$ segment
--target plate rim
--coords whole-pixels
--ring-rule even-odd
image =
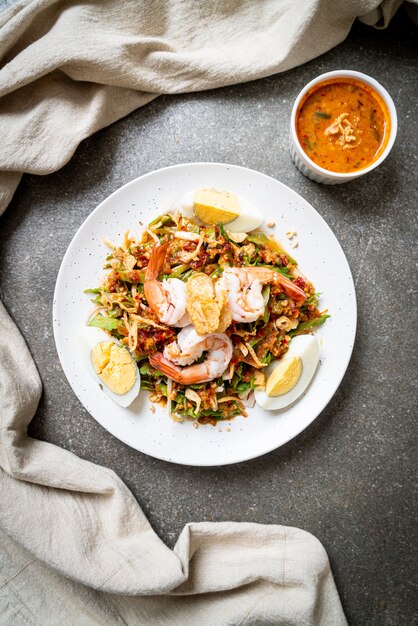
[[[334,397],[346,374],[351,360],[356,340],[358,319],[357,298],[355,284],[349,263],[339,240],[326,221],[313,205],[299,193],[278,179],[263,172],[245,166],[214,161],[196,161],[171,165],[156,169],[141,175],[129,181],[115,190],[105,198],[90,212],[77,229],[66,249],[61,261],[54,288],[52,312],[54,341],[60,364],[69,385],[81,404],[88,413],[100,426],[114,437],[138,452],[159,460],[189,467],[221,467],[245,462],[260,458],[282,447],[297,437],[313,423],[321,414]],[[78,395],[68,377],[62,359],[62,352],[60,348],[58,335],[57,302],[57,294],[64,280],[64,268],[81,229],[87,225],[101,209],[104,204],[112,200],[115,195],[143,180],[169,170],[203,166],[208,167],[218,167],[252,173],[272,181],[295,194],[314,211],[322,224],[335,241],[347,266],[348,277],[351,281],[353,290],[352,297],[353,314],[352,345],[348,346],[347,355],[341,373],[333,387],[331,394],[325,402],[321,403],[319,409],[309,422],[287,437],[280,444],[270,446],[262,452],[257,452],[249,456],[231,459],[221,463],[199,462],[190,463],[172,459],[163,454],[152,454],[141,449],[122,438],[96,419],[87,408]]]

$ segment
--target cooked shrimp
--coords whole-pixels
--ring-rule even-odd
[[[228,366],[232,356],[233,347],[230,339],[225,333],[213,333],[202,336],[198,335],[191,325],[183,329],[178,335],[176,341],[166,347],[163,354],[158,352],[149,358],[150,364],[174,381],[184,385],[196,384],[210,381],[222,375]],[[191,364],[206,351],[209,353],[203,363]]]
[[[154,246],[145,274],[144,287],[144,292],[149,306],[156,314],[160,321],[170,326],[182,327],[191,323],[186,311],[186,284],[178,278],[170,278],[161,282],[158,281],[158,276],[163,266],[165,258],[167,252],[168,244]]]
[[[193,325],[190,325],[183,328],[178,334],[175,341],[172,342],[166,346],[163,353],[164,357],[168,359],[177,365],[184,366],[191,365],[196,359],[200,358],[204,350],[207,350],[204,346],[204,339],[209,335],[199,335]]]
[[[251,277],[246,268],[226,268],[222,276],[216,283],[215,288],[217,294],[226,290],[232,320],[245,323],[252,322],[259,318],[264,313],[265,303],[262,294],[262,284],[257,278]]]
[[[246,323],[255,321],[264,313],[265,303],[262,293],[262,285],[268,283],[273,283],[280,286],[284,293],[296,301],[302,301],[306,299],[306,293],[296,285],[289,279],[281,274],[268,268],[258,267],[243,267],[241,268],[226,268],[222,276],[216,283],[215,288],[217,293],[222,290],[226,290],[228,295],[228,300],[232,315],[232,320]]]
[[[249,268],[241,268],[250,273],[250,276],[257,279],[262,283],[272,283],[281,287],[281,288],[286,295],[298,302],[303,302],[307,297],[304,291],[288,278],[282,274],[274,271],[268,268],[260,267],[251,267]]]

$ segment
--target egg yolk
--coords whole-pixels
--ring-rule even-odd
[[[194,195],[194,211],[197,217],[207,224],[227,223],[235,219],[240,213],[240,204],[237,196],[233,193],[213,188],[203,188],[196,191]]]
[[[266,392],[267,396],[274,397],[286,394],[296,385],[300,378],[302,371],[302,362],[299,356],[283,359],[274,369],[267,380],[266,387]]]
[[[118,395],[122,395],[128,392],[134,385],[136,378],[136,367],[131,357],[126,348],[119,346],[113,342],[101,342],[92,349],[91,356],[92,362],[96,372],[111,391]]]

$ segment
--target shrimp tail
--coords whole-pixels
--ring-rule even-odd
[[[280,286],[287,295],[297,301],[303,302],[306,298],[305,292],[292,281],[281,273],[274,272],[268,268],[256,267],[249,268],[244,268],[252,279],[257,279],[262,283],[274,282]]]
[[[248,276],[248,282],[251,282],[253,280],[257,280],[263,284],[268,283],[272,281],[273,273],[269,268],[259,267],[246,267],[244,268],[239,268]]]
[[[283,290],[285,294],[292,298],[296,301],[303,302],[307,297],[305,292],[292,281],[285,276],[279,273],[276,273],[275,278],[275,282],[280,285]]]
[[[153,280],[157,278],[163,266],[169,244],[167,243],[160,245],[154,245],[145,274],[145,281]]]
[[[150,307],[157,315],[161,321],[160,309],[165,303],[165,294],[160,283],[158,281],[158,276],[163,266],[167,250],[168,244],[157,246],[156,244],[153,248],[145,274],[144,287],[144,293]]]
[[[166,358],[164,357],[162,353],[158,352],[153,355],[149,357],[149,361],[152,367],[153,367],[168,377],[176,382],[181,383],[183,382],[183,374],[182,369],[174,364]]]
[[[206,362],[204,362],[185,367],[181,367],[174,364],[163,356],[163,354],[158,352],[148,358],[151,365],[173,381],[183,385],[198,384],[213,380],[214,376],[208,367]]]

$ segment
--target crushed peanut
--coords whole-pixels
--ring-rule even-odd
[[[297,241],[295,243],[294,241],[291,245],[291,246],[293,249],[298,247],[298,245],[299,245]]]
[[[270,228],[274,228],[276,224],[275,223],[274,221],[271,221],[267,223],[267,227]]]
[[[294,238],[296,236],[297,232],[295,231],[286,231],[285,236],[290,240]]]

